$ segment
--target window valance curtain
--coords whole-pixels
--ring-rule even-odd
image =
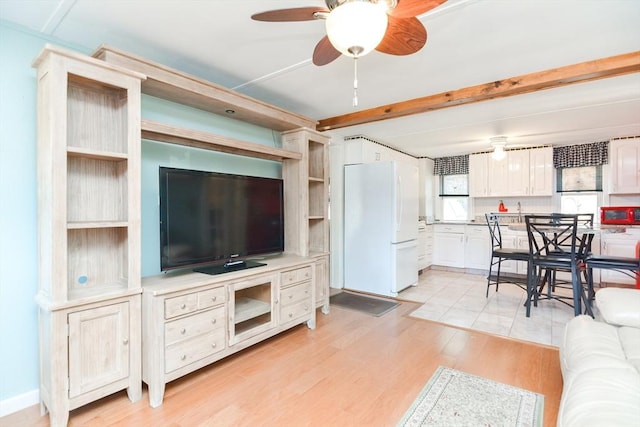
[[[590,166],[599,166],[608,163],[608,141],[557,147],[553,147],[553,164],[556,169],[563,168],[568,168]]]
[[[469,174],[469,155],[461,155],[459,156],[453,156],[437,158],[434,159],[434,175],[450,175]]]

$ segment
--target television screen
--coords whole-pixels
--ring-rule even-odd
[[[238,265],[243,257],[280,252],[284,251],[283,181],[279,179],[159,167],[161,271],[207,264],[221,264]]]

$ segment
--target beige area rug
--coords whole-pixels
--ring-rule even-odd
[[[397,426],[436,426],[440,427],[469,426],[503,426],[526,427],[543,426],[544,400],[543,395],[445,367],[440,366],[403,417]]]

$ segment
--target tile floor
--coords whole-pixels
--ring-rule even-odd
[[[501,284],[497,293],[492,286],[489,292],[489,296],[485,298],[486,286],[486,279],[484,275],[479,275],[440,270],[426,270],[419,277],[418,285],[404,290],[399,295],[399,299],[424,303],[421,307],[413,312],[411,316],[490,333],[552,346],[559,346],[566,322],[573,318],[573,308],[554,300],[540,301],[538,307],[531,307],[531,317],[526,318],[524,304],[526,292],[513,284]]]

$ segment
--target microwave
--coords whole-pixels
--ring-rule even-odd
[[[615,224],[636,225],[640,225],[640,207],[638,206],[633,207],[625,206],[614,206],[610,207],[601,207],[601,224]]]

